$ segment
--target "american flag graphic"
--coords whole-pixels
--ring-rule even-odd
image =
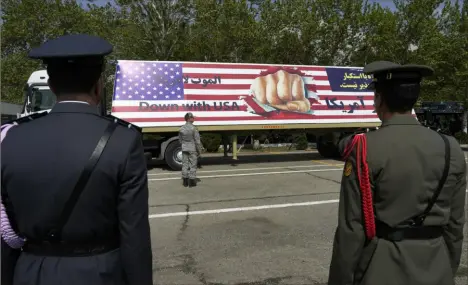
[[[192,112],[196,118],[196,125],[214,126],[219,125],[292,124],[380,122],[373,110],[373,93],[365,88],[371,79],[362,74],[362,68],[252,64],[177,62],[143,61],[134,61],[120,60],[117,65],[111,114],[142,127],[162,127],[179,126],[184,123],[184,115],[188,112]],[[305,113],[282,111],[261,103],[253,97],[251,90],[254,79],[274,68],[301,73],[308,99],[311,104],[310,112]]]

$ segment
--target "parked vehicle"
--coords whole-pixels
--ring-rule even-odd
[[[187,112],[192,112],[196,118],[195,123],[201,134],[214,133],[232,137],[233,158],[237,160],[237,135],[241,133],[252,135],[268,132],[295,133],[300,132],[314,135],[317,139],[317,149],[322,156],[330,158],[337,156],[337,142],[343,135],[355,132],[360,129],[371,129],[379,126],[380,122],[373,108],[373,92],[366,89],[372,78],[362,73],[362,67],[318,66],[185,62],[118,60],[116,68],[116,73],[113,93],[111,114],[141,127],[145,135],[144,145],[147,155],[157,160],[163,160],[174,170],[181,169],[181,150],[177,134]],[[42,71],[36,71],[28,81],[23,116],[36,112],[47,111],[55,104],[55,97],[44,83],[47,79],[47,74]]]

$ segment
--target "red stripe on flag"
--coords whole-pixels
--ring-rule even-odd
[[[331,111],[336,109],[334,109],[328,108],[326,104],[322,105],[314,105],[310,108],[313,110],[326,110]],[[374,106],[370,105],[364,106],[364,107],[360,105],[354,110],[374,110]],[[349,105],[345,105],[344,108],[345,111],[347,111],[351,110],[351,107]]]
[[[209,95],[191,94],[187,94],[184,96],[186,100],[213,100],[232,101],[243,100],[238,98],[241,97],[251,96],[247,94],[243,95]],[[358,101],[358,103],[360,103],[359,101],[358,95],[322,95],[318,94],[320,100],[324,100],[327,98],[331,99],[332,98],[336,98],[336,100],[341,101],[347,100],[354,101]],[[359,96],[359,97],[363,97],[363,100],[367,101],[371,101],[375,99],[373,95],[369,96]]]
[[[184,89],[222,89],[229,90],[227,89],[240,90],[249,90],[251,86],[250,84],[210,84],[206,86],[204,86],[201,84],[184,84]],[[324,86],[322,85],[306,84],[307,89],[310,90],[331,90],[331,87],[328,85]]]
[[[230,69],[234,69],[239,70],[239,74],[241,69],[267,69],[271,67],[281,67],[286,66],[291,67],[296,67],[300,70],[315,71],[326,71],[325,67],[321,66],[302,66],[286,65],[274,64],[270,65],[266,64],[265,65],[253,64],[238,64],[216,63],[190,63],[184,62],[182,64],[183,68],[211,68]]]
[[[219,76],[221,78],[221,82],[224,79],[252,79],[252,80],[258,77],[260,75],[250,74],[226,74],[206,73],[183,73],[183,76],[187,76],[191,78],[211,79],[215,77],[215,76]],[[328,77],[326,76],[313,76],[313,80],[320,81],[328,81]]]
[[[238,98],[244,96],[249,96],[248,94],[244,95],[199,95],[191,94],[187,94],[183,97],[187,100],[197,100],[201,101],[206,100],[213,100],[228,101],[232,101],[243,100]]]
[[[233,111],[247,111],[247,106],[245,105],[237,106],[240,108],[230,109],[231,110],[216,109],[211,105],[203,110],[203,104],[200,110],[198,107],[189,107],[179,106],[179,108],[172,107],[168,107],[168,109],[164,109],[153,107],[153,109],[144,109],[140,110],[139,106],[126,106],[112,107],[112,112],[172,112],[193,111],[199,112],[214,111],[222,111],[226,112]],[[325,105],[313,105],[311,110],[327,110],[331,111],[331,109]],[[360,107],[354,110],[374,110],[374,106],[365,106],[364,108]],[[351,110],[350,106],[346,106],[343,110],[347,111]]]
[[[166,105],[167,108],[168,109],[163,109],[155,107],[152,109],[142,109],[141,111],[139,106],[120,106],[112,107],[112,112],[183,112],[188,111],[195,112],[224,111],[222,112],[239,111],[247,111],[248,106],[244,105],[239,106],[239,109],[235,108],[236,109],[223,110],[223,106],[221,109],[214,109],[214,105],[205,104],[205,109],[203,109],[203,103],[200,108],[200,109],[196,106],[187,107],[179,105],[178,108],[169,106],[167,106],[168,104],[160,104],[162,105]],[[207,105],[209,105],[209,110],[207,106]]]
[[[184,89],[232,89],[239,90],[243,89],[248,90],[250,89],[250,85],[248,84],[220,84],[203,86],[202,84],[184,84]]]
[[[306,84],[306,87],[308,91],[313,91],[315,92],[320,91],[331,91],[331,86],[329,85],[320,85],[310,84]]]
[[[221,111],[227,112],[232,111],[247,111],[248,108],[247,105],[240,105],[238,110],[237,108],[228,110],[218,109],[214,109],[213,105],[206,104],[205,106],[209,105],[209,110],[207,106],[204,110],[202,104],[200,108],[197,106],[191,106],[187,107],[178,105],[180,106],[178,108],[167,106],[168,109],[155,107],[147,109],[141,109],[137,106],[120,106],[112,107],[112,112],[171,112],[194,111],[198,112]],[[311,109],[314,110],[334,110],[324,105],[313,105]],[[372,110],[375,108],[372,106],[366,106],[364,107],[360,106],[355,110]],[[351,108],[349,106],[345,106],[344,110],[348,112]],[[160,104],[163,105],[168,105],[166,104]],[[263,110],[259,111],[262,112]]]
[[[335,99],[338,101],[357,101],[357,103],[361,103],[359,101],[362,97],[362,100],[367,101],[372,101],[374,100],[374,96],[372,95],[368,96],[358,95],[324,95],[318,94],[319,99],[323,101],[324,101],[328,98],[329,99]]]
[[[344,115],[313,115],[293,113],[281,113],[276,117],[264,117],[260,116],[256,117],[241,117],[237,116],[227,117],[196,117],[195,120],[198,121],[250,121],[267,120],[283,119],[287,120],[310,119],[311,122],[322,119],[351,119],[355,120],[362,119],[376,119],[378,115],[356,115],[352,114]],[[126,121],[131,123],[146,122],[183,122],[185,121],[183,117],[179,118],[122,118]],[[270,112],[273,113],[277,112]]]

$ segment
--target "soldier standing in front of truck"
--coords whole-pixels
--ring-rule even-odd
[[[185,118],[186,123],[181,127],[179,133],[179,141],[182,147],[182,173],[183,185],[186,187],[195,187],[197,183],[196,173],[197,169],[197,162],[199,157],[201,153],[201,144],[200,137],[199,133],[197,129],[193,124],[195,119],[192,113],[186,113]]]
[[[422,126],[412,115],[412,109],[420,94],[420,83],[423,77],[433,75],[433,70],[427,66],[401,65],[384,61],[370,63],[364,69],[364,73],[375,75],[370,87],[375,91],[375,109],[382,123],[379,130],[343,139],[340,145],[346,147],[343,153],[346,161],[342,177],[337,229],[335,235],[328,285],[402,285],[455,285],[454,278],[459,266],[462,251],[466,179],[466,166],[464,154],[456,140]]]

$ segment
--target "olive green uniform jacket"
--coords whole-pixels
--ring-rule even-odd
[[[455,275],[459,266],[462,250],[466,186],[466,165],[463,151],[454,137],[448,137],[451,151],[449,175],[437,201],[425,221],[423,225],[439,225],[444,227],[443,237],[429,240],[404,240],[395,242],[376,238],[368,245],[364,245],[366,241],[361,203],[361,195],[358,178],[356,174],[356,151],[352,153],[348,160],[352,165],[351,173],[344,173],[342,178],[337,228],[335,233],[328,285],[453,285]],[[392,227],[424,211],[442,176],[445,160],[445,144],[439,134],[420,125],[418,121],[410,115],[398,115],[384,121],[380,129],[367,133],[367,157],[376,219],[386,223]],[[340,142],[341,152],[350,140],[349,136]],[[364,276],[356,280],[358,271]]]

